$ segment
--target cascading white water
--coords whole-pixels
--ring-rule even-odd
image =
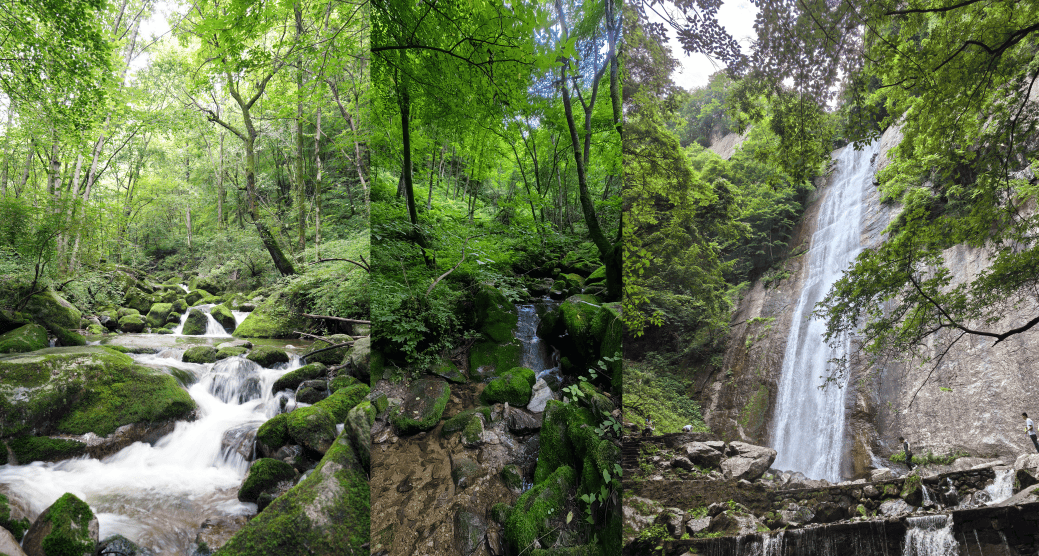
[[[953,534],[953,519],[951,515],[946,514],[932,515],[906,518],[905,522],[907,527],[906,535],[903,546],[902,556],[947,556],[959,553],[959,546]]]
[[[536,334],[538,325],[540,321],[535,305],[517,305],[518,319],[515,337],[521,341],[522,347],[521,366],[534,370],[538,378],[558,370],[548,353],[548,347]]]
[[[997,504],[1006,500],[1013,496],[1013,488],[1014,474],[1012,470],[1008,469],[995,470],[995,476],[994,481],[983,490],[989,497],[988,505]]]
[[[182,314],[180,322],[172,331],[173,335],[183,335],[183,330],[190,312],[197,309],[203,312],[207,320],[207,325],[205,333],[198,336],[207,337],[220,337],[227,338],[231,337],[231,333],[227,332],[223,327],[211,314],[211,310],[214,304],[204,304],[195,306],[189,308]],[[248,316],[249,312],[231,311],[235,320],[236,328]]]
[[[193,364],[180,361],[183,350],[168,349],[156,354],[133,356],[139,364],[155,367],[174,367],[189,372],[199,380],[187,390],[198,405],[198,420],[177,422],[173,432],[151,445],[138,442],[101,461],[84,457],[56,463],[35,463],[23,466],[0,465],[0,481],[21,498],[31,501],[33,513],[41,512],[67,491],[88,502],[97,516],[100,524],[100,539],[118,533],[159,554],[190,554],[195,548],[195,537],[202,522],[208,518],[254,514],[256,505],[238,502],[237,492],[250,464],[239,451],[245,437],[278,411],[285,393],[271,394],[271,387],[277,379],[300,365],[298,356],[276,369],[266,369],[241,357],[231,357],[213,364]]]
[[[837,348],[831,348],[824,340],[825,324],[811,317],[812,310],[860,252],[863,192],[873,177],[872,159],[879,149],[879,141],[859,151],[849,145],[838,155],[836,174],[822,204],[810,249],[808,274],[795,309],[787,341],[774,416],[771,445],[778,453],[774,468],[801,472],[811,478],[840,482],[845,420],[844,393],[845,379],[827,384],[831,368],[830,360],[844,356],[848,338],[841,338]]]

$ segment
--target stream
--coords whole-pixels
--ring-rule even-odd
[[[225,538],[256,513],[256,504],[238,502],[237,492],[250,466],[248,455],[255,430],[267,419],[277,414],[287,393],[271,394],[271,387],[278,378],[301,365],[299,356],[290,352],[290,362],[266,369],[240,355],[208,364],[193,364],[180,361],[185,349],[193,345],[218,344],[232,338],[209,314],[210,305],[200,305],[211,322],[204,337],[180,335],[188,310],[174,334],[128,334],[88,337],[89,342],[145,348],[158,353],[131,355],[137,364],[170,372],[170,368],[185,372],[195,381],[186,389],[198,405],[196,421],[178,421],[173,431],[151,445],[139,441],[102,460],[81,457],[54,463],[0,466],[0,481],[10,494],[29,503],[33,515],[43,511],[67,491],[87,502],[99,520],[101,539],[117,533],[160,555],[185,555],[194,553],[203,522],[223,524]],[[276,341],[262,342],[289,349],[310,343],[293,339],[294,345]],[[237,325],[248,313],[234,312]]]

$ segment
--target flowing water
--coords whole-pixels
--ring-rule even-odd
[[[847,146],[838,157],[836,174],[820,209],[816,230],[810,246],[808,275],[796,306],[786,346],[773,423],[772,446],[778,453],[774,468],[801,472],[810,478],[839,482],[842,478],[841,470],[845,422],[844,393],[847,377],[828,382],[832,369],[832,360],[846,355],[847,337],[842,337],[831,347],[823,338],[824,322],[810,317],[814,308],[861,250],[860,237],[862,223],[863,191],[873,177],[872,159],[878,150],[879,141],[859,152]]]
[[[558,374],[558,362],[549,352],[548,346],[538,337],[536,333],[540,320],[536,304],[517,305],[518,315],[518,321],[515,336],[522,344],[521,366],[534,370],[538,379],[550,374]],[[557,303],[544,302],[551,311]]]
[[[1014,471],[1008,469],[995,470],[995,480],[982,491],[988,496],[988,505],[994,505],[1009,499],[1013,494]]]
[[[173,431],[152,445],[137,442],[102,460],[83,457],[56,463],[38,462],[25,466],[0,465],[0,481],[20,498],[30,501],[32,512],[37,515],[68,491],[87,502],[99,519],[101,539],[118,533],[159,554],[192,554],[200,524],[206,519],[255,514],[256,505],[237,501],[237,492],[249,467],[242,445],[259,425],[278,413],[288,393],[271,394],[271,388],[275,380],[300,365],[300,357],[290,354],[290,362],[268,370],[242,357],[231,357],[212,364],[192,364],[181,361],[183,348],[166,348],[158,353],[132,356],[138,364],[160,369],[174,368],[190,373],[196,380],[187,390],[198,406],[196,421],[178,421]],[[119,336],[139,346],[170,344],[168,338],[148,334]],[[220,326],[220,333],[206,333],[213,337],[229,337]]]
[[[907,530],[903,546],[902,556],[949,556],[959,553],[959,545],[953,534],[953,519],[951,515],[945,514],[906,518]]]
[[[182,315],[179,325],[173,329],[173,335],[183,335],[183,330],[189,314],[192,309],[197,309],[202,311],[205,315],[207,319],[207,326],[205,334],[200,336],[219,338],[228,338],[232,337],[231,333],[226,331],[212,315],[210,311],[216,305],[212,304],[203,304],[188,309]],[[240,311],[232,311],[235,321],[236,327],[242,323],[249,313]]]

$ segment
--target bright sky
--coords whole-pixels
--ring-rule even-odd
[[[702,54],[688,55],[683,52],[680,44],[674,37],[674,33],[670,33],[670,45],[673,55],[678,59],[680,66],[672,76],[673,80],[681,87],[688,89],[706,86],[709,76],[724,67],[720,62]],[[749,53],[753,40],[757,37],[752,25],[759,9],[748,0],[725,0],[718,13],[718,18],[724,28],[738,41],[745,52]]]

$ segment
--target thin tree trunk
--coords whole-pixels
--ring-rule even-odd
[[[315,247],[316,259],[320,260],[321,256],[320,252],[321,242],[321,209],[322,181],[323,177],[322,170],[322,162],[320,154],[321,120],[321,108],[319,104],[316,110],[316,126],[314,156],[316,173],[315,178],[315,190],[314,194],[315,214],[315,227],[316,231],[315,240]],[[351,196],[351,205],[352,203],[352,194]]]
[[[13,99],[8,106],[8,117],[4,132],[3,165],[2,170],[0,170],[0,197],[6,197],[10,163],[10,157],[14,155],[10,148],[10,133],[13,121],[14,107]]]

